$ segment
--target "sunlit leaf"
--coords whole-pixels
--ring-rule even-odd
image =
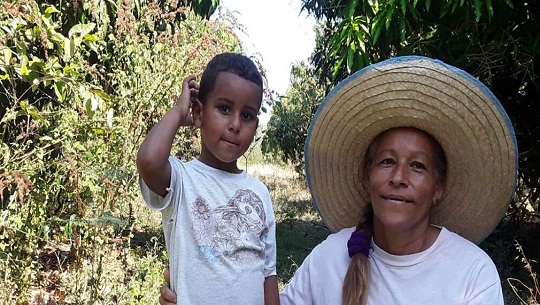
[[[76,35],[80,37],[83,37],[93,31],[95,27],[95,24],[93,23],[89,23],[87,24],[78,24],[74,26],[70,29],[68,33],[68,37],[72,37],[72,36]]]
[[[61,103],[65,101],[65,96],[66,92],[65,91],[65,83],[61,81],[56,81],[53,86],[54,88],[55,93],[58,99]]]
[[[3,51],[3,60],[2,64],[6,65],[10,65],[11,63],[12,56],[13,52],[8,48],[4,48]]]
[[[108,110],[107,113],[106,117],[107,124],[111,129],[113,126],[113,121],[114,111],[112,108]]]
[[[45,11],[45,14],[60,13],[60,11],[53,6],[49,6]]]
[[[64,38],[64,60],[67,61],[73,56],[74,52],[74,48],[75,48],[74,44],[73,39]]]

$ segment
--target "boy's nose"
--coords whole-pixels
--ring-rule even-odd
[[[230,117],[229,124],[229,131],[236,132],[238,132],[240,127],[240,119],[239,115],[234,115]]]

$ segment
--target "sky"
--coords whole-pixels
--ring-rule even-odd
[[[289,84],[291,66],[296,62],[308,59],[315,46],[315,35],[313,31],[315,20],[304,12],[300,15],[301,0],[221,0],[220,5],[232,12],[237,19],[239,24],[243,25],[247,33],[237,32],[245,47],[248,55],[261,54],[263,68],[267,70],[268,87],[281,95],[285,94]]]

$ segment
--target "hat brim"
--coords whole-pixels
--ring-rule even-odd
[[[369,199],[362,186],[363,156],[368,146],[379,133],[394,127],[413,127],[426,131],[438,140],[446,155],[448,167],[444,194],[439,204],[432,207],[431,222],[449,229],[478,244],[493,231],[504,215],[514,192],[517,174],[517,147],[515,135],[510,120],[499,102],[487,87],[467,73],[440,61],[418,56],[405,56],[390,59],[360,70],[343,81],[330,92],[319,107],[310,126],[305,147],[305,161],[306,175],[315,206],[329,229],[335,231],[356,225]]]

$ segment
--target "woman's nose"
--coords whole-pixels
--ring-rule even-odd
[[[408,184],[408,171],[407,173],[408,167],[405,165],[400,165],[398,164],[393,168],[390,179],[390,183],[395,186],[397,187],[402,186],[407,186]]]

